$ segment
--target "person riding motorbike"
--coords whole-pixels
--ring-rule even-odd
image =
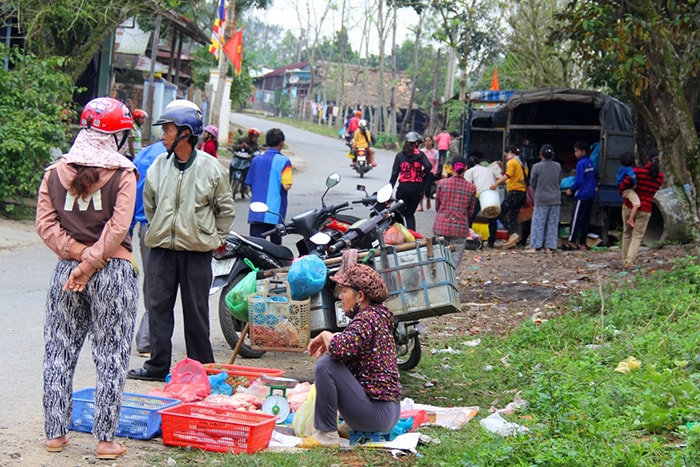
[[[252,155],[259,150],[258,139],[260,135],[260,131],[256,128],[250,128],[247,132],[246,136],[238,138],[234,143],[233,148],[233,152],[242,151]]]
[[[353,155],[353,165],[355,164],[357,152],[358,149],[365,149],[367,154],[367,161],[374,167],[378,166],[374,160],[374,150],[369,146],[372,140],[372,136],[370,132],[367,128],[368,124],[367,120],[361,119],[358,124],[358,128],[354,133],[351,150]]]
[[[359,123],[362,117],[362,111],[356,109],[353,116],[348,120],[345,135],[346,144],[351,147],[353,137],[355,132],[359,127]]]
[[[229,179],[235,197],[236,193],[240,192],[242,198],[246,197],[248,193],[248,189],[244,182],[253,157],[259,150],[258,140],[261,133],[257,128],[249,128],[245,136],[237,137],[232,148],[234,154],[229,167]],[[245,153],[250,156],[246,158],[236,156],[241,153]]]

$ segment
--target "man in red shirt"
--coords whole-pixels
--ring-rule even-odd
[[[359,109],[354,112],[354,115],[349,121],[347,130],[350,135],[354,135],[354,132],[358,129],[359,125],[359,121],[361,120],[362,113]]]

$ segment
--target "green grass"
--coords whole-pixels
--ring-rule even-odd
[[[398,460],[383,451],[361,450],[342,452],[323,450],[293,454],[219,455],[173,449],[168,454],[180,463],[237,466],[331,465],[528,466],[534,465],[563,466],[617,465],[624,466],[700,466],[700,269],[697,257],[688,257],[675,263],[672,272],[642,272],[625,284],[603,289],[604,305],[598,292],[587,292],[570,304],[571,314],[537,325],[528,320],[508,338],[482,336],[480,346],[470,347],[463,343],[470,338],[458,335],[439,341],[442,345],[463,351],[459,354],[430,354],[427,345],[422,361],[414,371],[434,384],[425,389],[425,379],[414,377],[412,371],[401,375],[405,395],[420,403],[446,407],[479,405],[480,414],[461,429],[453,431],[436,427],[423,427],[419,431],[442,442],[418,447],[420,455]],[[486,431],[478,424],[492,406],[503,408],[519,390],[529,407],[504,418],[530,428],[527,435],[504,438]],[[614,371],[618,364],[630,355],[641,361],[641,368],[624,375]]]

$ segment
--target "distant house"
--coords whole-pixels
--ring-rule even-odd
[[[279,115],[292,116],[297,102],[306,100],[309,94],[312,70],[309,62],[299,62],[275,69],[254,80],[255,91],[252,99],[253,109]]]
[[[194,59],[193,50],[199,44],[209,44],[209,38],[188,19],[180,15],[172,13],[163,13],[163,20],[168,23],[172,30],[171,39],[164,44],[160,40],[155,56],[155,63],[152,63],[152,32],[144,32],[139,26],[135,18],[131,18],[120,25],[115,31],[112,64],[114,79],[109,93],[133,108],[146,108],[150,74],[152,66],[154,74],[154,100],[152,109],[146,109],[154,121],[167,103],[176,98],[190,96],[193,81],[191,65]]]
[[[364,118],[370,121],[373,131],[383,131],[384,126],[381,121],[379,72],[377,68],[348,64],[341,64],[333,62],[319,61],[313,70],[309,62],[295,63],[278,68],[254,79],[255,91],[252,100],[253,109],[281,116],[310,120],[319,120],[338,125],[343,123],[348,112],[361,108]],[[395,83],[394,109],[396,113],[398,130],[407,111],[410,99],[411,81],[406,73],[400,73],[396,81],[391,81],[391,75],[388,71],[385,75],[385,101],[389,102],[392,83]],[[422,132],[427,125],[427,113],[413,105],[409,129]]]

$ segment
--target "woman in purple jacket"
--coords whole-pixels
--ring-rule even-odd
[[[346,435],[349,429],[368,432],[390,432],[399,419],[401,390],[394,337],[394,316],[383,303],[388,298],[388,289],[379,274],[367,265],[355,263],[330,278],[341,287],[340,298],[345,313],[352,321],[342,332],[334,333],[323,331],[310,342],[307,349],[309,355],[319,358],[315,371],[316,398],[314,408],[314,430],[311,436],[302,439],[298,447],[307,448],[330,446],[339,446],[339,428],[337,424],[338,412],[344,421],[340,428]]]

